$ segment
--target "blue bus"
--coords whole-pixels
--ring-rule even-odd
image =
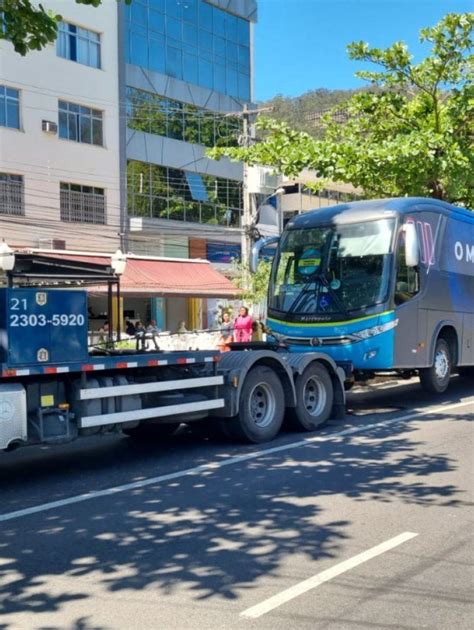
[[[279,242],[273,264],[268,297],[268,325],[274,338],[293,352],[323,351],[345,366],[355,377],[365,379],[376,372],[398,371],[407,374],[417,372],[424,388],[431,392],[445,392],[453,370],[468,374],[474,364],[474,212],[430,198],[399,198],[353,202],[300,214],[287,224]]]

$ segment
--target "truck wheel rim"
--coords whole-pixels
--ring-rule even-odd
[[[249,397],[249,407],[250,417],[257,427],[264,428],[268,426],[272,423],[274,417],[276,406],[274,391],[267,384],[263,382],[254,386]]]
[[[435,362],[435,373],[438,379],[442,380],[445,379],[449,372],[449,360],[445,351],[440,350],[436,353]]]
[[[326,391],[318,379],[314,377],[310,377],[305,383],[303,393],[303,403],[306,410],[309,415],[315,417],[320,416],[326,404],[327,396]]]

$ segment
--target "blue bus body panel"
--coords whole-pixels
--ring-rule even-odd
[[[328,324],[291,324],[271,318],[268,319],[268,324],[271,330],[284,336],[310,339],[314,337],[324,341],[324,337],[342,337],[384,324],[393,323],[393,328],[363,340],[341,345],[331,345],[321,344],[317,349],[330,355],[335,361],[350,362],[358,369],[374,370],[372,369],[392,369],[394,362],[394,333],[396,325],[396,315],[394,311],[369,316],[346,322],[335,322]],[[315,350],[315,346],[307,345],[292,344],[289,340],[289,352],[310,352]]]

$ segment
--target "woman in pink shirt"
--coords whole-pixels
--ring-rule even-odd
[[[235,319],[234,324],[234,342],[250,342],[252,337],[252,329],[253,321],[251,317],[248,313],[248,308],[243,306],[239,310],[239,316]]]

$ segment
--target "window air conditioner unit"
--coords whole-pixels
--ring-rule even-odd
[[[57,132],[58,127],[57,123],[51,121],[43,120],[42,123],[42,130],[47,133],[54,134],[58,133]]]

